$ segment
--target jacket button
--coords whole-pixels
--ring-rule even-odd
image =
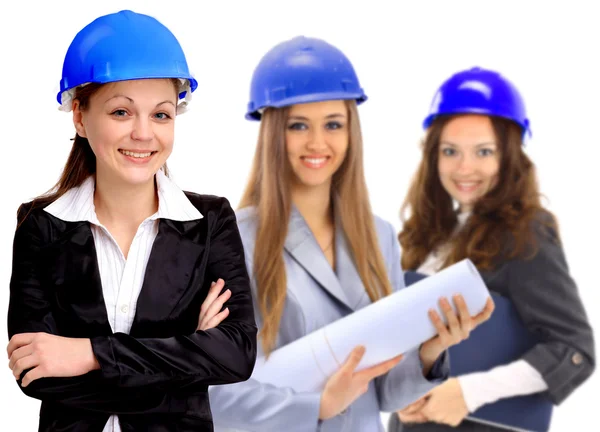
[[[579,353],[575,353],[572,357],[571,359],[573,364],[575,365],[579,365],[583,362],[583,358],[581,354]]]

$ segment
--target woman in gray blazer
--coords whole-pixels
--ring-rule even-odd
[[[252,172],[237,217],[251,279],[259,331],[259,355],[265,355],[359,309],[404,286],[399,250],[393,227],[372,215],[363,172],[361,133],[356,105],[366,99],[350,62],[338,49],[321,40],[299,37],[277,45],[264,56],[254,73],[247,118],[262,121]],[[456,300],[460,318],[456,316],[448,303],[447,319],[454,324],[447,329],[437,315],[433,318],[439,334],[416,350],[363,371],[354,372],[365,350],[358,346],[326,384],[322,392],[300,392],[261,383],[253,379],[239,385],[212,388],[209,393],[216,430],[231,428],[254,431],[300,432],[321,431],[384,431],[379,411],[392,411],[408,405],[446,379],[448,366],[445,349],[468,336],[469,330],[490,316],[493,306],[491,298],[487,308],[480,316],[469,317],[464,301]]]
[[[431,111],[424,124],[427,132],[423,147],[423,157],[405,203],[412,213],[399,236],[403,251],[402,268],[430,274],[465,258],[470,258],[479,269],[489,289],[511,300],[524,324],[541,341],[519,359],[490,370],[449,379],[424,398],[390,418],[389,431],[493,431],[501,429],[463,419],[470,413],[485,405],[504,398],[544,392],[553,403],[559,404],[592,374],[595,364],[593,334],[576,286],[570,275],[560,242],[556,219],[541,203],[534,166],[523,150],[523,137],[530,132],[523,100],[514,85],[495,71],[475,68],[454,74],[437,91]]]

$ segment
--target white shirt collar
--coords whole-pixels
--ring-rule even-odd
[[[471,212],[463,212],[457,214],[458,225],[462,227],[463,226],[465,225],[467,221],[471,214]]]
[[[100,225],[95,212],[94,200],[95,176],[91,176],[79,186],[71,189],[43,210],[62,220],[69,222],[86,221]],[[167,219],[179,221],[188,221],[202,219],[203,215],[194,207],[185,194],[174,182],[165,175],[163,171],[159,170],[156,175],[156,180],[158,191],[158,211],[148,219],[154,220],[159,219]]]

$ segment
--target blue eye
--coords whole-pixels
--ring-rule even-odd
[[[342,123],[335,121],[330,121],[332,122],[328,122],[325,127],[329,130],[335,130],[343,128],[344,125]]]
[[[307,125],[301,122],[296,122],[289,125],[288,124],[288,129],[298,131],[306,130],[308,127]]]
[[[454,149],[450,148],[443,148],[442,150],[442,154],[446,156],[452,156],[457,153],[456,152]]]
[[[160,120],[165,120],[173,118],[168,114],[163,112],[161,112],[156,114],[155,113],[155,117]]]
[[[116,117],[123,117],[127,115],[127,114],[126,110],[122,109],[118,109],[114,111],[110,114]]]
[[[482,149],[477,153],[481,156],[489,156],[494,154],[494,151],[491,149]]]

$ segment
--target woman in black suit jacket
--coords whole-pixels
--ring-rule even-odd
[[[432,391],[429,395],[391,417],[388,431],[499,431],[504,429],[465,419],[468,414],[485,405],[504,398],[541,393],[555,404],[560,404],[591,375],[595,367],[594,341],[591,327],[564,255],[555,218],[541,203],[534,165],[523,150],[523,139],[530,130],[522,97],[512,83],[495,71],[474,68],[454,74],[440,87],[425,123],[427,129],[422,160],[405,202],[412,212],[399,236],[403,251],[402,262],[404,269],[430,274],[467,257],[474,262],[490,290],[509,299],[526,327],[540,341],[517,360],[488,370],[452,378]]]
[[[256,329],[244,254],[234,212],[226,199],[181,191],[168,177],[165,163],[173,147],[174,119],[184,106],[177,101],[185,96],[186,103],[197,84],[188,71],[182,50],[169,30],[153,18],[127,11],[98,18],[78,34],[66,55],[59,97],[63,110],[73,110],[73,121],[77,132],[69,159],[54,191],[20,207],[15,235],[8,321],[10,366],[24,394],[42,400],[39,431],[213,431],[207,391],[208,386],[244,381],[251,375],[256,356]]]

